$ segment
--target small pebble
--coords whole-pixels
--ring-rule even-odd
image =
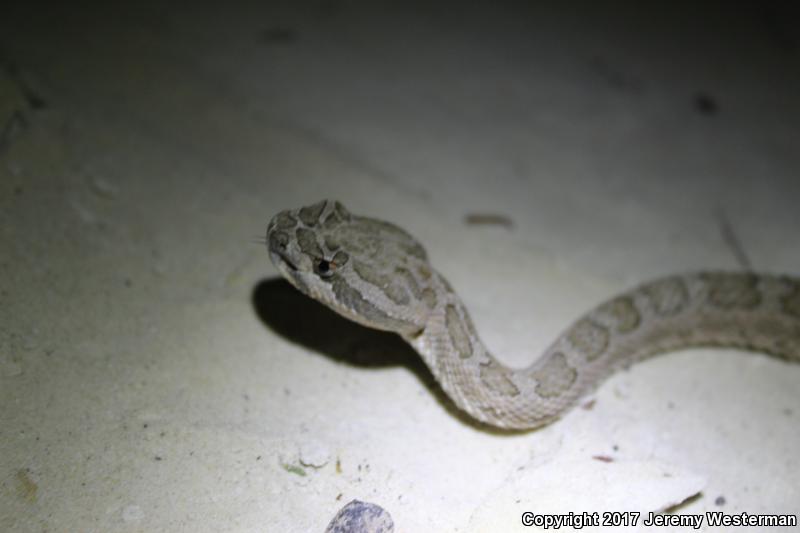
[[[372,503],[352,500],[337,513],[326,529],[324,533],[394,533],[393,521],[389,513],[381,507]]]

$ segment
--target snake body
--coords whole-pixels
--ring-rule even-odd
[[[385,221],[353,215],[340,202],[326,200],[277,214],[268,224],[267,243],[272,261],[294,287],[342,315],[369,327],[398,333],[419,353],[440,385],[457,406],[477,420],[501,428],[527,429],[542,426],[561,416],[615,370],[652,355],[689,347],[708,346],[731,347],[759,351],[787,360],[800,362],[800,278],[743,272],[701,272],[664,277],[619,294],[583,315],[560,335],[528,368],[512,369],[497,361],[482,343],[462,301],[445,278],[430,266],[425,249],[403,229]]]

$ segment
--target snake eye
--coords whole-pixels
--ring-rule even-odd
[[[334,269],[332,263],[324,259],[319,259],[315,264],[315,271],[320,277],[324,279],[328,279],[332,277],[334,273]]]

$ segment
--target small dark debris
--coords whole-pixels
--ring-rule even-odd
[[[488,225],[495,225],[504,227],[509,230],[513,229],[514,225],[513,220],[509,217],[501,214],[481,213],[470,213],[465,216],[464,219],[465,224],[469,226]]]
[[[700,492],[695,494],[676,504],[666,508],[663,512],[665,514],[676,514],[701,498],[702,493]]]
[[[752,270],[752,264],[740,241],[735,232],[733,227],[722,209],[717,209],[715,213],[719,223],[721,238],[728,247],[741,268],[746,271]]]
[[[148,427],[148,423],[144,423],[143,426],[144,429],[147,429]]]
[[[286,463],[281,463],[281,466],[288,472],[297,475],[301,477],[305,477],[307,475],[305,470],[299,466],[295,465],[291,465]]]
[[[259,455],[256,457],[256,461],[260,461],[262,457],[263,456]]]
[[[596,399],[591,399],[583,404],[581,407],[585,410],[592,410],[594,407],[596,403]]]
[[[167,432],[163,431],[158,435],[163,438],[166,434],[166,433]]]
[[[612,446],[612,450],[616,452],[619,451],[619,446],[615,444],[615,445]]]
[[[725,497],[721,495],[717,497],[714,502],[716,506],[721,506],[725,505],[726,501]]]
[[[340,499],[343,497],[343,493],[340,492],[336,497],[336,501],[342,500]]]
[[[613,462],[614,460],[612,457],[604,455],[593,455],[592,458],[599,461],[609,463]]]
[[[162,457],[160,456],[155,456],[154,459],[156,461],[162,461]]]
[[[699,92],[695,94],[693,100],[695,109],[700,113],[706,115],[715,115],[719,110],[717,102],[710,94]]]
[[[297,33],[294,29],[286,27],[272,27],[262,31],[260,35],[260,41],[270,45],[283,45],[290,44],[296,41],[297,37]]]

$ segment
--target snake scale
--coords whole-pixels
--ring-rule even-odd
[[[539,427],[559,417],[615,370],[652,355],[688,347],[715,346],[756,350],[787,360],[800,361],[800,278],[743,272],[703,272],[662,277],[616,296],[585,313],[555,340],[540,358],[524,369],[511,369],[494,358],[481,341],[463,303],[446,279],[430,266],[425,249],[403,229],[385,221],[353,215],[340,202],[325,200],[306,207],[279,212],[268,224],[267,243],[272,261],[293,286],[342,315],[361,324],[401,335],[421,356],[443,389],[457,406],[481,422],[502,428],[523,429]]]

